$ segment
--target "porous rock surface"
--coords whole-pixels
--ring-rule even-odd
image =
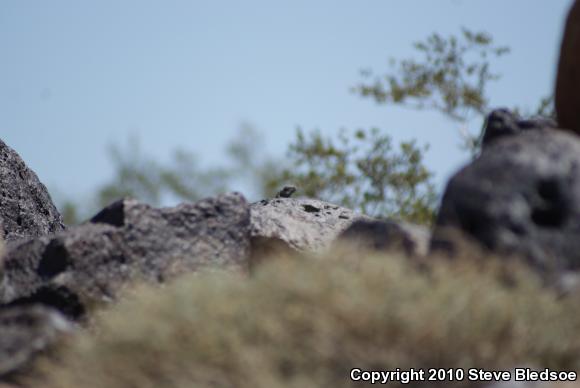
[[[243,271],[247,269],[250,244],[250,216],[249,205],[241,195],[233,193],[206,199],[193,204],[184,204],[170,208],[156,209],[135,200],[121,200],[104,209],[89,222],[54,235],[20,241],[8,244],[2,283],[0,289],[0,303],[16,305],[38,303],[53,306],[72,318],[81,318],[92,303],[113,301],[124,285],[136,280],[162,282],[177,275],[206,268],[217,267]]]
[[[438,215],[432,243],[434,250],[446,244],[440,237],[446,228],[458,228],[493,251],[503,254],[513,254],[527,258],[537,268],[549,270],[575,270],[580,268],[580,192],[580,138],[568,132],[545,129],[525,131],[516,136],[508,136],[489,145],[479,157],[452,177],[447,186]]]
[[[329,247],[338,236],[342,232],[356,220],[369,218],[357,214],[349,209],[319,200],[306,198],[273,198],[251,204],[251,234],[253,241],[253,248],[260,249],[259,245],[267,242],[278,241],[297,251],[319,251]]]
[[[18,154],[0,139],[0,235],[7,241],[28,237],[34,237],[57,232],[64,229],[62,218],[52,201],[45,186],[39,180],[36,174],[28,168]]]

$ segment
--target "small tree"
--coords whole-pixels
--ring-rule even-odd
[[[372,216],[390,217],[420,223],[430,223],[433,218],[436,196],[431,181],[432,173],[427,170],[423,164],[423,152],[427,149],[417,147],[414,141],[401,143],[398,148],[393,147],[392,139],[375,128],[370,130],[357,130],[352,134],[342,129],[336,140],[323,137],[318,130],[307,134],[298,128],[296,141],[289,146],[288,157],[288,167],[284,169],[280,175],[269,180],[265,186],[271,191],[280,187],[287,181],[296,184],[301,192],[308,197],[321,198],[359,211]]]
[[[469,134],[466,127],[469,121],[478,116],[483,119],[489,111],[489,99],[486,92],[490,82],[498,80],[500,75],[491,71],[490,60],[504,55],[509,52],[509,48],[495,45],[491,36],[485,32],[473,32],[464,28],[459,35],[452,35],[445,38],[435,32],[424,41],[413,44],[421,59],[390,60],[395,72],[376,77],[371,70],[361,73],[369,81],[363,81],[352,90],[364,97],[369,97],[381,104],[395,104],[422,110],[433,109],[440,112],[453,121],[459,123],[465,146],[475,153],[478,146],[475,136]]]

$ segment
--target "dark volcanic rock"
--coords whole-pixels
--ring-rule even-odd
[[[212,267],[247,270],[250,244],[250,209],[244,198],[238,194],[229,194],[171,208],[156,209],[134,200],[121,200],[104,209],[89,222],[54,235],[8,244],[3,283],[0,289],[0,303],[17,304],[41,303],[53,306],[69,316],[79,318],[92,303],[113,301],[126,283],[138,280],[162,282],[179,274]]]
[[[433,248],[437,249],[446,244],[441,238],[443,231],[451,227],[458,228],[488,248],[499,253],[520,255],[525,257],[536,266],[545,269],[580,269],[580,138],[564,131],[547,130],[525,131],[518,136],[504,138],[490,145],[481,156],[455,175],[449,182],[443,198],[434,233]]]
[[[252,250],[264,250],[264,245],[270,243],[280,246],[286,246],[299,251],[319,251],[330,246],[337,236],[355,220],[360,219],[368,219],[368,217],[358,215],[351,210],[319,200],[302,198],[276,198],[251,204],[251,222]]]
[[[394,250],[401,251],[413,256],[425,256],[428,250],[430,235],[429,230],[425,227],[417,225],[389,220],[357,220],[350,225],[339,237],[339,241],[345,241],[351,244],[355,244],[359,249],[381,251],[389,251]]]
[[[557,124],[553,119],[539,116],[527,119],[523,119],[518,115],[506,109],[497,109],[490,113],[487,118],[482,141],[482,147],[484,150],[492,143],[496,140],[504,137],[517,135],[525,131],[552,128],[556,128]]]
[[[17,153],[0,140],[0,216],[4,238],[9,241],[25,237],[34,237],[57,232],[64,229],[61,216],[52,201],[45,187],[39,180],[35,173],[28,168]]]
[[[14,307],[0,310],[0,377],[15,372],[26,366],[33,357],[53,344],[60,338],[73,330],[73,325],[55,310],[37,305],[35,306]]]

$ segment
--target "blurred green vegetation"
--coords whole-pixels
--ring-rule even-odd
[[[248,124],[243,124],[237,134],[226,146],[224,166],[203,167],[195,154],[188,150],[180,148],[174,149],[167,163],[163,163],[156,158],[144,152],[140,145],[140,139],[134,136],[129,138],[124,145],[113,144],[108,148],[109,159],[113,165],[114,175],[110,181],[98,187],[93,198],[82,203],[69,198],[60,201],[60,209],[66,224],[73,225],[85,220],[103,207],[118,199],[125,197],[135,198],[155,206],[160,206],[166,201],[196,201],[205,197],[230,190],[232,185],[241,179],[258,190],[262,194],[264,182],[272,180],[271,175],[277,173],[276,164],[263,154],[263,136]],[[64,197],[58,190],[58,198]]]
[[[460,33],[444,37],[436,32],[424,40],[414,43],[415,55],[409,58],[401,59],[390,58],[391,71],[377,76],[373,70],[366,70],[361,72],[363,79],[358,85],[352,88],[353,92],[365,98],[370,98],[379,104],[392,104],[420,110],[436,110],[458,125],[458,129],[463,141],[463,147],[473,155],[477,154],[480,148],[479,135],[485,123],[485,118],[491,109],[488,89],[492,83],[501,79],[500,75],[492,70],[492,62],[511,52],[509,47],[496,44],[492,36],[484,31],[473,31],[463,27]],[[508,107],[527,116],[538,115],[556,117],[553,96],[542,98],[534,111],[524,111],[516,106]],[[469,130],[469,124],[476,120],[477,134]]]
[[[386,217],[429,225],[434,218],[437,194],[434,189],[432,173],[423,162],[428,146],[419,146],[414,139],[394,145],[390,135],[378,128],[337,131],[335,136],[325,137],[317,130],[308,131],[298,128],[295,139],[289,144],[286,157],[273,157],[264,152],[264,136],[248,124],[244,124],[226,147],[223,166],[202,166],[194,154],[185,149],[174,149],[169,162],[163,163],[141,151],[138,138],[130,138],[125,146],[112,145],[108,152],[115,172],[111,180],[98,188],[92,201],[62,200],[59,205],[67,224],[74,224],[86,219],[100,208],[121,197],[130,196],[157,206],[167,201],[192,201],[237,187],[250,187],[253,191],[245,195],[254,200],[272,196],[287,183],[297,186],[299,195],[314,197],[354,209],[371,216]],[[415,54],[412,58],[391,61],[391,72],[377,76],[370,70],[362,72],[364,80],[352,90],[359,96],[373,99],[376,103],[439,111],[458,125],[466,149],[476,156],[479,148],[478,136],[468,130],[468,124],[475,118],[479,118],[479,128],[483,127],[485,117],[490,109],[488,90],[490,83],[498,80],[500,75],[492,70],[492,62],[510,52],[507,47],[495,44],[493,38],[485,32],[474,32],[464,28],[459,34],[443,37],[436,33],[413,45]],[[547,98],[539,103],[538,114],[553,114],[553,99]]]
[[[470,120],[477,116],[484,118],[490,110],[487,90],[491,82],[499,80],[500,76],[491,70],[491,61],[509,53],[510,48],[494,44],[492,36],[485,32],[475,32],[463,28],[459,34],[444,37],[435,32],[425,40],[414,43],[415,53],[419,59],[411,58],[401,60],[391,59],[392,72],[375,77],[373,70],[361,73],[366,80],[352,90],[363,97],[368,97],[381,104],[395,104],[417,109],[432,109],[440,112],[453,121],[461,125],[464,146],[474,154],[478,149],[477,137],[470,134],[466,128]]]
[[[319,131],[306,133],[298,128],[295,142],[290,144],[288,154],[289,166],[267,183],[270,192],[281,186],[283,182],[292,182],[308,197],[321,198],[356,210],[367,215],[392,218],[425,224],[429,224],[433,220],[436,197],[434,188],[431,182],[432,174],[423,163],[423,156],[428,147],[418,147],[414,141],[404,142],[395,147],[390,136],[381,133],[380,129],[374,128],[370,130],[361,129],[353,132],[340,131],[335,139],[323,137]]]

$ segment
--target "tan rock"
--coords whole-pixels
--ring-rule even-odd
[[[560,127],[572,130],[580,135],[580,0],[575,0],[569,13],[567,20],[562,43],[556,85],[555,98],[556,110]]]

